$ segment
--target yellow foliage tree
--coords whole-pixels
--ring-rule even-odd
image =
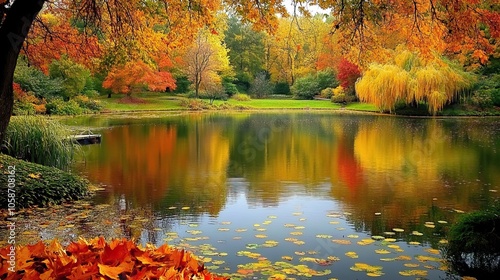
[[[427,103],[429,111],[433,116],[444,107],[443,106],[455,100],[458,94],[470,88],[475,78],[450,61],[437,56],[429,60],[425,60],[420,57],[418,53],[402,50],[399,46],[390,64],[371,64],[365,72],[360,80],[355,84],[356,92],[360,100],[364,102],[374,103],[381,111],[394,111],[397,102],[402,102],[409,104]]]

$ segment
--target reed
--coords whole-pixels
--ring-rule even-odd
[[[43,165],[56,167],[63,170],[67,170],[74,157],[75,152],[78,150],[78,145],[68,140],[71,131],[65,126],[56,121],[44,117],[36,116],[19,116],[12,117],[8,127],[4,143],[7,148],[7,154],[16,158]]]

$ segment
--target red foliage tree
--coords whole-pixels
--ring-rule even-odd
[[[340,81],[343,88],[352,90],[356,81],[361,75],[360,69],[357,65],[352,63],[343,57],[338,64],[337,67],[337,77],[339,81]]]

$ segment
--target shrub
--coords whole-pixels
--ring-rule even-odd
[[[257,74],[249,89],[250,94],[251,94],[257,98],[263,98],[270,94],[271,90],[271,85],[269,79],[269,78],[266,72],[262,72],[258,74]]]
[[[84,95],[90,98],[95,98],[99,97],[100,94],[99,93],[97,90],[89,89],[87,90],[85,90],[81,93]]]
[[[72,100],[65,102],[63,100],[59,99],[54,99],[48,102],[47,101],[46,107],[47,113],[53,115],[77,115],[82,114],[85,112],[84,111],[79,105],[76,101]]]
[[[334,71],[330,69],[326,69],[318,72],[317,73],[315,77],[317,81],[319,89],[319,91],[329,87],[334,88],[338,86],[339,84],[337,80],[336,79]]]
[[[342,94],[335,95],[331,97],[331,101],[334,103],[344,103],[348,102],[346,100],[346,96],[343,92]]]
[[[307,76],[300,78],[294,82],[296,83],[291,87],[291,91],[295,98],[298,99],[313,99],[315,95],[319,93],[321,89],[320,88],[318,83],[313,75],[307,75]]]
[[[249,96],[246,94],[239,93],[234,95],[233,94],[232,99],[239,101],[249,101],[251,100],[250,96]]]
[[[452,269],[462,275],[474,276],[478,278],[491,279],[495,275],[500,275],[500,203],[497,202],[495,206],[489,209],[470,213],[463,216],[450,229],[448,236],[448,243],[443,250],[445,258],[450,264]]]
[[[177,88],[172,92],[177,93],[185,93],[189,92],[189,89],[192,83],[189,80],[187,76],[177,76],[176,78],[175,76]]]
[[[17,116],[28,115],[32,115],[36,114],[36,111],[34,105],[31,103],[23,101],[16,101],[14,102],[13,111],[13,115]]]
[[[233,79],[230,77],[223,77],[222,82],[222,86],[225,94],[230,97],[233,95],[238,93],[238,91],[237,87],[234,83]]]
[[[200,110],[209,109],[211,108],[210,104],[207,103],[202,100],[194,98],[193,99],[189,98],[190,99],[183,99],[180,104],[181,106],[187,108],[191,110]]]
[[[77,95],[73,100],[78,103],[79,106],[85,110],[86,109],[91,112],[99,112],[103,107],[99,101],[97,100],[90,99],[89,97],[82,95]]]
[[[7,129],[5,140],[5,144],[7,148],[7,154],[13,157],[48,166],[52,166],[62,169],[67,169],[73,158],[77,145],[68,140],[70,133],[69,129],[57,122],[44,117],[26,116],[12,118]]]
[[[51,79],[47,76],[40,70],[33,67],[28,67],[25,63],[21,62],[17,65],[14,76],[14,81],[19,84],[23,91],[30,91],[34,93],[37,98],[49,98],[61,95],[63,91],[62,79],[59,78],[55,79]]]
[[[320,97],[325,98],[331,98],[333,95],[333,90],[335,90],[329,87],[324,89],[320,91]]]
[[[290,94],[290,88],[289,83],[285,81],[286,82],[277,82],[274,87],[273,94],[286,94],[286,95]]]

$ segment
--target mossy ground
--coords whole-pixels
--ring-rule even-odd
[[[8,183],[9,166],[15,166],[15,180],[14,184],[15,196],[15,208],[20,209],[37,205],[41,207],[59,203],[66,201],[79,199],[89,195],[89,181],[78,176],[53,167],[49,167],[20,160],[14,158],[0,153],[0,208],[7,208],[8,190]]]

